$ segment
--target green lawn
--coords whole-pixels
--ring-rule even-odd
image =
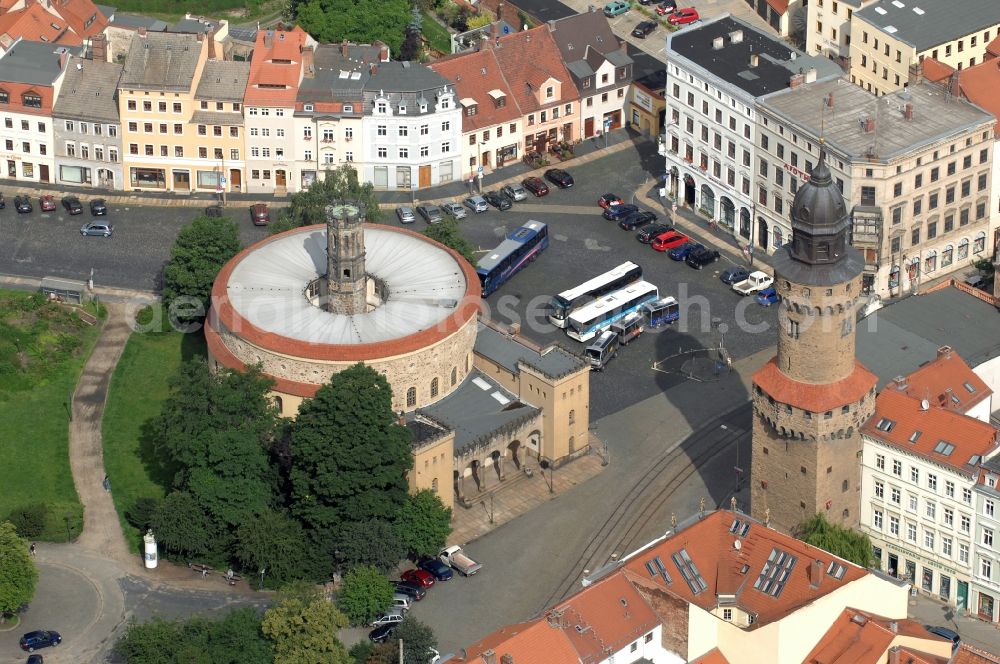
[[[102,328],[83,323],[72,310],[43,300],[38,294],[0,290],[0,446],[0,518],[6,518],[12,510],[34,504],[44,504],[48,507],[45,527],[38,539],[62,540],[79,534],[82,524],[82,507],[76,494],[68,458],[69,404],[79,376]]]
[[[124,513],[139,497],[164,497],[171,480],[171,471],[158,463],[152,446],[143,434],[143,424],[158,413],[169,392],[169,382],[182,362],[192,358],[205,356],[204,338],[201,333],[185,334],[171,331],[162,333],[133,334],[124,350],[111,381],[103,425],[103,444],[105,468],[112,486],[112,493],[125,535],[131,545],[138,550],[141,534],[124,520]]]
[[[436,20],[433,16],[426,12],[423,15],[422,30],[423,36],[426,38],[431,48],[445,54],[451,54],[451,40],[449,31]]]

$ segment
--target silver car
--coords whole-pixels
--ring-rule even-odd
[[[97,236],[110,237],[113,233],[113,226],[102,222],[88,222],[81,227],[80,231],[82,236]]]
[[[461,205],[452,201],[446,201],[441,204],[441,209],[446,213],[451,215],[457,219],[465,218],[467,215],[465,208]]]
[[[413,209],[408,206],[401,206],[396,209],[396,213],[400,223],[407,224],[415,222],[416,218]]]
[[[514,201],[521,201],[526,199],[528,195],[525,189],[519,184],[508,184],[501,188],[501,193]]]
[[[487,201],[480,195],[473,195],[464,199],[464,205],[473,211],[473,212],[478,213],[486,212],[489,208]]]
[[[429,224],[435,224],[441,222],[443,218],[442,210],[437,205],[422,205],[417,207],[417,213]]]

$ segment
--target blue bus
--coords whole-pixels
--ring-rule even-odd
[[[549,244],[547,225],[537,221],[530,221],[509,234],[499,246],[477,262],[477,273],[480,279],[483,297],[488,296],[547,248]]]
[[[577,310],[569,316],[566,331],[569,336],[578,341],[585,342],[602,332],[619,320],[640,309],[644,304],[657,300],[659,296],[657,286],[644,281],[638,281],[620,290],[603,297]]]

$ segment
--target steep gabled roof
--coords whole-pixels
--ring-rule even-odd
[[[293,106],[302,74],[303,61],[302,50],[310,36],[296,25],[291,31],[269,31],[261,30],[257,32],[250,73],[245,96],[245,103],[249,104]]]
[[[469,132],[516,120],[521,116],[521,111],[493,50],[488,47],[480,51],[473,51],[430,64],[431,69],[453,83],[459,100],[474,100],[477,106],[475,115],[469,115],[463,107],[462,119],[464,132]],[[498,100],[502,94],[503,106],[498,106]]]
[[[847,607],[837,618],[805,659],[805,664],[879,664],[885,661],[886,652],[899,649],[898,638],[902,637],[913,650],[909,652],[912,659],[901,659],[916,664],[946,664],[948,659],[915,649],[920,647],[945,652],[950,651],[951,644],[942,642],[941,638],[927,632],[922,625],[912,620],[893,620]],[[920,641],[926,642],[926,646],[920,646]]]
[[[178,90],[189,90],[193,87],[195,74],[202,50],[206,44],[193,35],[166,33],[149,33],[145,36],[133,35],[124,66],[124,70],[120,85],[124,88]]]
[[[543,618],[532,621],[506,626],[465,649],[467,655],[449,660],[458,664],[481,664],[485,662],[482,654],[492,652],[497,663],[504,654],[510,654],[516,664],[579,664],[579,659],[564,630],[552,627]]]
[[[70,30],[67,22],[43,9],[40,5],[32,4],[21,10],[6,13],[0,16],[0,45],[5,49],[19,38],[29,41],[48,43],[55,43],[74,46],[82,44],[80,36]]]
[[[63,18],[69,25],[71,30],[81,37],[86,39],[102,32],[107,25],[108,20],[91,0],[52,0],[49,8]]]
[[[196,92],[196,97],[200,99],[235,102],[243,102],[252,63],[236,61],[208,60],[205,64]]]
[[[502,68],[505,76],[511,83],[512,90],[522,113],[528,113],[542,108],[533,92],[551,78],[559,82],[562,88],[562,102],[579,100],[579,94],[568,71],[563,63],[559,50],[547,26],[543,25],[538,27],[499,38],[499,45],[494,49],[497,60]]]
[[[586,12],[551,22],[549,28],[564,61],[570,69],[580,77],[580,72],[574,71],[573,63],[586,60],[592,70],[596,70],[605,58],[611,60],[613,65],[618,66],[632,63],[631,58],[627,55],[623,42],[615,36],[606,17],[600,12]]]
[[[963,642],[952,658],[951,664],[1000,664],[1000,656],[973,647]]]
[[[119,111],[117,101],[117,87],[122,71],[122,64],[75,58],[70,58],[60,92],[53,109],[53,117],[98,122],[119,122]]]
[[[991,396],[992,391],[978,375],[950,347],[946,346],[939,349],[935,359],[925,364],[905,378],[905,393],[918,400],[927,399],[933,406],[965,414],[973,407]],[[891,383],[886,389],[899,389]]]

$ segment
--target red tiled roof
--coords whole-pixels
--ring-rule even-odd
[[[881,391],[876,399],[875,413],[862,428],[864,434],[898,448],[959,470],[965,470],[972,456],[985,455],[997,448],[997,432],[992,425],[968,416],[931,405],[928,409],[924,410],[920,400],[890,387]],[[947,455],[934,450],[942,441],[953,446]],[[893,423],[890,430],[885,432],[883,420]],[[915,441],[911,442],[916,432],[920,432]]]
[[[633,555],[623,569],[633,583],[663,591],[708,611],[716,609],[718,595],[732,595],[737,608],[757,616],[750,629],[756,629],[776,621],[819,598],[867,575],[866,570],[825,551],[769,528],[737,512],[718,510],[656,544]],[[758,583],[766,566],[771,571],[769,560],[775,550],[797,558],[782,586],[776,582],[768,588]],[[706,586],[696,593],[685,580],[678,563],[687,556]],[[670,584],[659,574],[651,575],[647,562],[656,570],[656,559],[667,569],[671,580]],[[828,572],[833,562],[843,567],[843,577],[838,579]],[[742,535],[742,527],[749,525],[746,535]]]
[[[67,22],[43,9],[40,5],[34,4],[20,10],[0,15],[0,44],[6,49],[19,38],[29,41],[56,43],[71,46],[82,45],[82,40],[79,35],[69,30]]]
[[[926,57],[921,62],[921,66],[924,77],[928,80],[934,82],[946,81],[956,70],[951,66],[941,62],[934,58]]]
[[[496,662],[501,661],[501,657],[506,654],[510,654],[516,664],[579,664],[580,659],[570,643],[564,630],[551,626],[545,619],[538,619],[533,621],[507,626],[489,635],[482,640],[466,648],[466,656],[452,659],[456,664],[484,664],[483,653],[490,651],[494,652]]]
[[[480,51],[462,54],[458,56],[430,64],[430,68],[454,84],[458,99],[472,99],[477,103],[476,115],[466,115],[464,107],[462,118],[464,132],[469,132],[516,120],[521,116],[521,111],[492,48],[486,48]],[[493,90],[498,90],[505,96],[505,105],[499,108],[489,93]]]
[[[308,38],[308,34],[296,25],[291,31],[258,31],[251,66],[250,74],[244,100],[245,104],[269,105],[290,107],[294,105],[302,73],[302,60],[301,49]],[[287,59],[290,63],[275,62]],[[262,86],[284,86],[282,87],[260,87]]]
[[[1000,57],[1000,32],[986,47],[986,52],[991,55],[995,57]]]
[[[775,357],[753,374],[753,383],[778,402],[815,413],[825,412],[859,400],[877,384],[877,377],[860,363],[856,361],[854,371],[847,377],[837,382],[828,384],[808,384],[793,380],[780,371]]]
[[[785,14],[788,8],[789,0],[767,0],[767,4],[777,13],[781,15]]]
[[[714,648],[703,655],[691,661],[690,664],[730,664],[728,659],[722,653],[718,648]]]
[[[521,113],[530,113],[551,104],[540,104],[534,93],[546,81],[551,78],[557,80],[561,86],[561,97],[559,103],[578,101],[579,96],[571,77],[563,62],[558,48],[546,24],[532,29],[511,34],[499,39],[499,46],[494,49],[496,58],[507,80],[511,82],[511,88]]]
[[[52,0],[50,6],[51,10],[60,16],[68,23],[71,30],[84,39],[103,32],[108,23],[107,17],[102,14],[91,0]]]
[[[990,396],[993,392],[949,346],[940,348],[935,359],[927,363],[905,378],[905,393],[916,399],[926,399],[935,406],[961,413],[966,413],[974,406]],[[891,383],[888,388],[894,388]]]
[[[981,107],[996,116],[1000,117],[1000,95],[996,94],[1000,86],[1000,58],[994,58],[977,65],[963,69],[959,74],[959,84],[961,95],[969,101]],[[995,136],[1000,137],[1000,126],[994,125]]]
[[[928,650],[935,650],[950,654],[951,644],[942,642],[940,638],[929,633],[918,623],[912,620],[893,620],[847,607],[828,629],[820,641],[804,660],[804,664],[879,664],[885,661],[885,654],[895,646],[895,652],[904,652],[896,643],[898,637],[904,637],[911,647],[919,646],[914,641],[924,641]],[[917,650],[905,650],[911,659],[899,660],[918,664],[947,664],[948,658]]]
[[[1000,656],[971,646],[966,643],[962,643],[952,658],[951,664],[1000,664]]]

